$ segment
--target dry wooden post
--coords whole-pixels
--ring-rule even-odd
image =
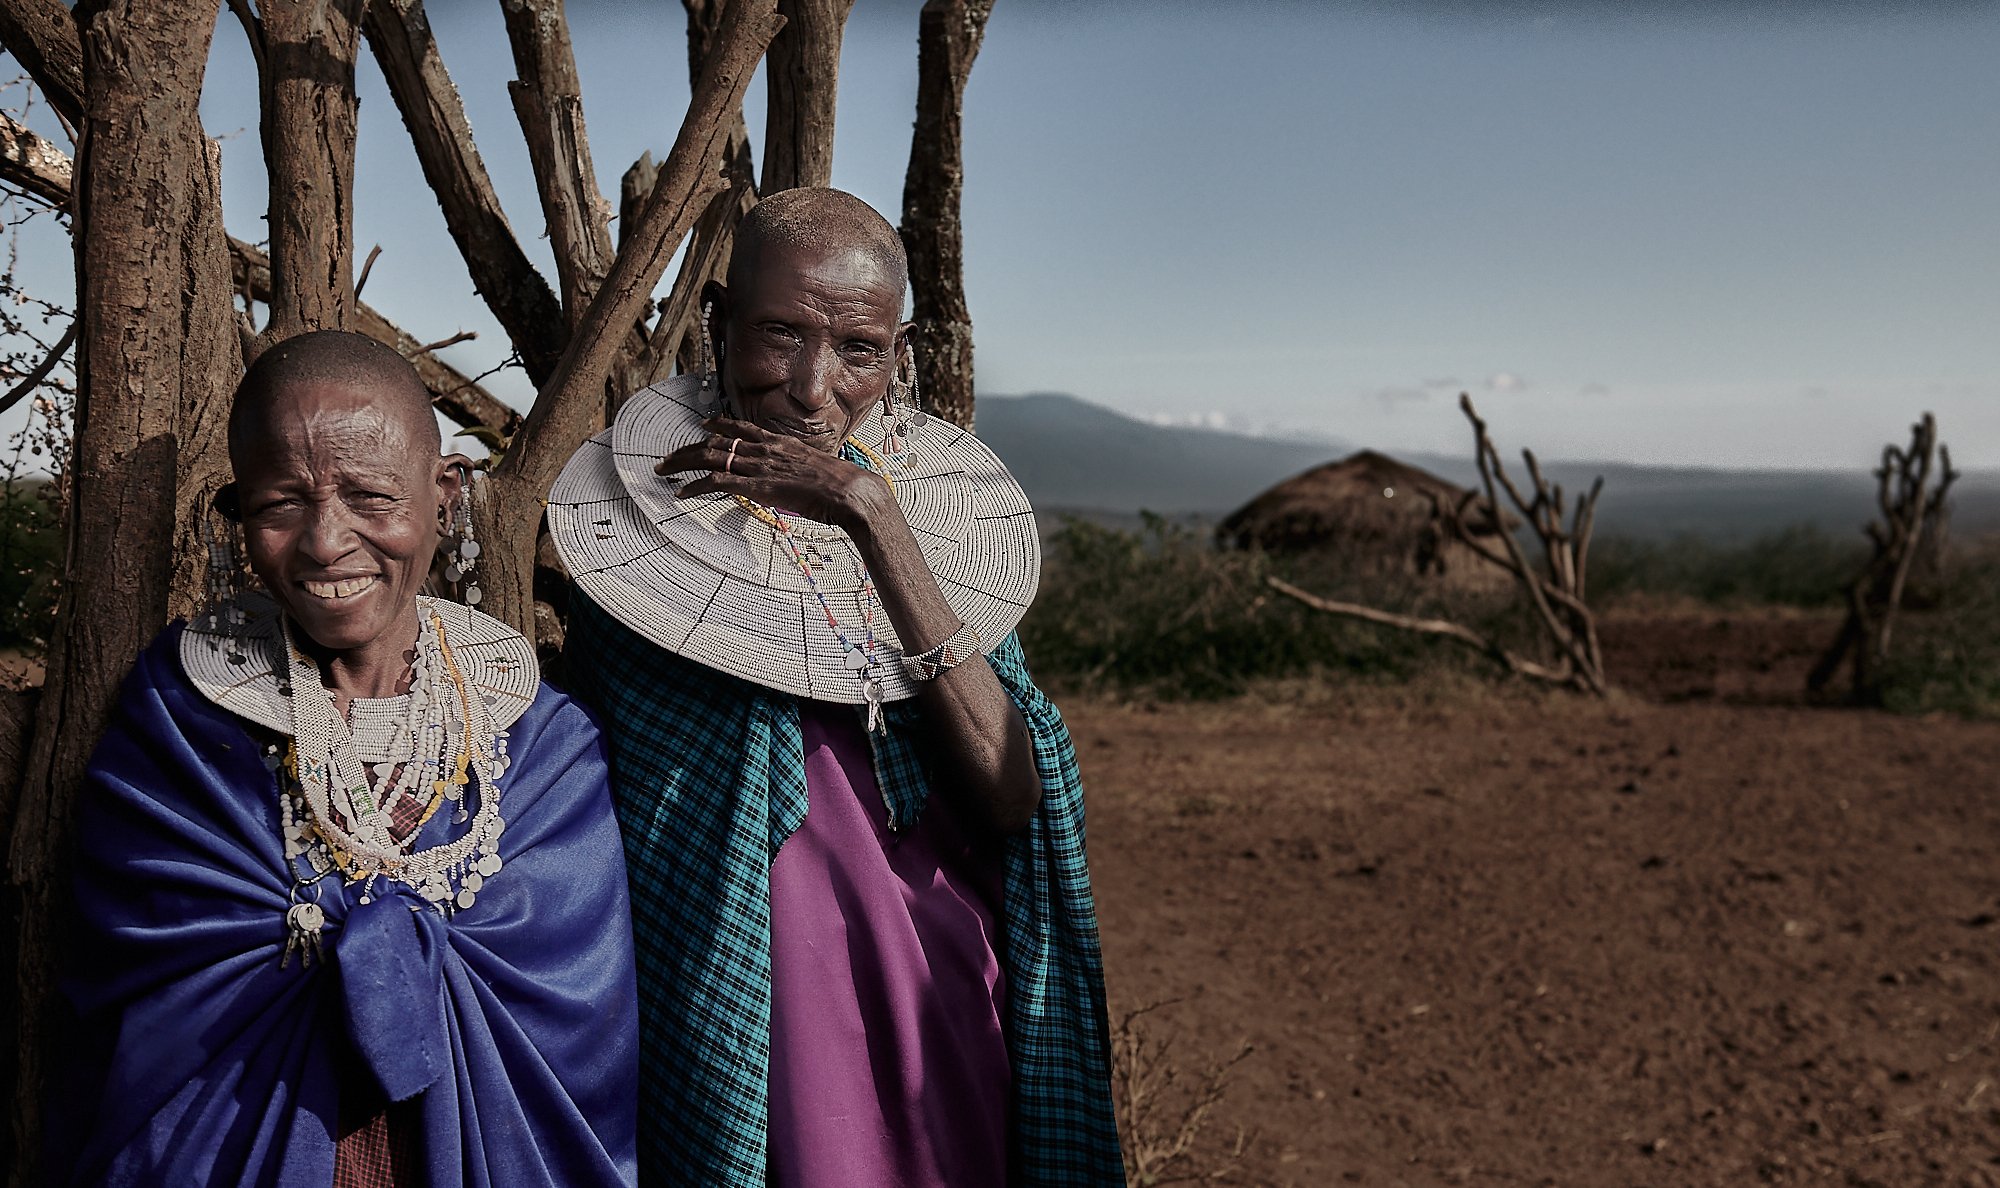
[[[726,114],[739,104],[756,64],[783,21],[776,14],[776,0],[734,0],[715,33],[715,47],[682,126],[639,221],[577,327],[562,358],[503,459],[483,486],[485,504],[476,510],[487,547],[486,602],[481,607],[527,634],[533,630],[532,575],[543,499],[564,463],[600,421],[606,380],[675,248],[723,180],[710,167],[727,134]]]
[[[962,118],[964,91],[993,5],[991,0],[927,0],[920,15],[917,113],[904,189],[901,234],[910,265],[920,397],[927,411],[968,429],[974,425],[973,345],[971,320],[964,290],[961,203],[963,183]]]
[[[1477,631],[1446,620],[1422,619],[1315,596],[1275,577],[1266,578],[1270,587],[1315,609],[1413,632],[1451,639],[1485,653],[1514,673],[1601,696],[1608,691],[1595,619],[1586,602],[1588,550],[1603,481],[1600,476],[1575,506],[1573,519],[1566,520],[1563,490],[1547,482],[1531,449],[1522,451],[1536,495],[1526,499],[1504,469],[1486,424],[1463,392],[1459,404],[1474,429],[1476,458],[1483,491],[1469,493],[1455,508],[1439,508],[1441,531],[1513,576],[1526,594],[1559,658],[1552,666],[1518,656]],[[1542,544],[1542,565],[1533,564],[1511,530],[1497,496],[1502,489]],[[1487,517],[1498,529],[1499,547],[1487,544],[1471,527]]]
[[[20,1082],[12,1103],[10,1185],[38,1183],[40,1096],[55,953],[53,913],[65,875],[75,791],[130,661],[198,587],[187,584],[191,515],[222,474],[225,404],[241,365],[219,201],[219,155],[200,127],[198,100],[216,16],[213,0],[94,0],[79,7],[74,24],[44,24],[37,48],[8,46],[25,60],[60,61],[76,46],[83,151],[76,167],[77,235],[79,408],[72,466],[75,484],[59,621],[8,840],[6,874],[18,914],[17,1007],[13,1036]],[[7,2],[14,30],[34,5]]]
[[[787,24],[771,45],[767,65],[767,115],[762,182],[764,195],[792,188],[828,186],[831,182],[839,59],[845,24],[855,0],[780,0],[779,9]]]
[[[263,148],[270,185],[269,221],[273,286],[269,320],[259,339],[259,348],[305,331],[347,328],[353,305],[353,179],[357,108],[354,76],[363,0],[263,0],[259,14],[250,14],[247,0],[230,0],[251,41],[260,72]]]
[[[539,386],[551,374],[569,335],[559,299],[522,250],[501,208],[495,189],[476,147],[460,96],[443,64],[420,0],[370,0],[363,23],[371,48],[409,132],[422,169],[475,286],[512,343],[531,382]]]
[[[1850,699],[1864,704],[1880,701],[1881,671],[1889,656],[1895,627],[1915,566],[1941,556],[1949,512],[1948,493],[1959,474],[1951,463],[1949,448],[1938,444],[1935,418],[1927,411],[1912,428],[1908,449],[1885,445],[1881,463],[1875,471],[1879,519],[1865,526],[1872,545],[1871,557],[1847,588],[1848,613],[1837,636],[1808,676],[1808,692],[1821,695],[1845,662],[1851,662]]]
[[[526,141],[556,263],[564,312],[573,332],[612,265],[613,252],[609,228],[610,208],[597,187],[584,125],[580,87],[562,0],[501,0],[519,78],[508,84]]]

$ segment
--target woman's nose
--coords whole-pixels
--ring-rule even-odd
[[[835,400],[835,382],[839,367],[838,353],[828,347],[804,351],[801,370],[794,388],[796,402],[807,412],[818,412],[830,406]]]
[[[346,508],[336,500],[313,505],[309,510],[305,529],[300,538],[301,551],[317,563],[330,564],[352,550],[355,537],[352,524]]]

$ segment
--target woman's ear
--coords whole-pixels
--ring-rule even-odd
[[[240,523],[242,519],[240,491],[233,481],[220,487],[212,497],[211,506],[215,512],[231,522]]]
[[[700,292],[698,316],[706,314],[704,325],[711,340],[711,348],[715,355],[715,362],[719,369],[724,347],[729,306],[729,295],[726,286],[717,281],[708,281]]]
[[[456,453],[439,458],[436,481],[439,497],[439,508],[448,520],[451,512],[464,494],[469,483],[473,463],[467,455]]]

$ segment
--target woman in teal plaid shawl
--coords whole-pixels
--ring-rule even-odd
[[[598,711],[610,744],[613,784],[628,855],[642,995],[641,1181],[766,1188],[772,1003],[771,866],[781,847],[805,821],[808,805],[799,698],[724,674],[653,645],[576,592],[563,662],[572,691]],[[1004,1032],[1009,1081],[1006,1180],[1019,1185],[1115,1185],[1124,1182],[1110,1100],[1107,1022],[1095,915],[1085,863],[1082,795],[1073,750],[1059,714],[1031,681],[1013,635],[920,683],[917,697],[890,705],[866,735],[890,830],[914,827],[938,790],[969,833],[1004,847],[999,957],[1005,974]],[[723,397],[741,418],[710,421],[712,435],[661,460],[660,474],[698,473],[681,494],[722,492],[843,528],[872,577],[881,607],[910,652],[965,637],[886,481],[845,445],[858,420],[880,404],[908,357],[910,324],[900,321],[907,270],[896,232],[865,203],[834,190],[785,191],[755,206],[739,227],[727,285],[705,289]]]

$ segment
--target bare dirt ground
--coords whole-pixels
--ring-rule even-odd
[[[1238,1182],[1309,1185],[2000,1185],[2000,725],[1805,706],[1798,696],[1806,666],[1834,625],[1822,617],[1693,614],[1620,617],[1606,624],[1606,652],[1627,694],[1608,704],[1520,691],[1381,692],[1341,700],[1264,698],[1219,705],[1066,705],[1090,789],[1090,841],[1114,1013],[1164,999],[1186,999],[1154,1016],[1186,1070],[1253,1042],[1201,1141],[1213,1156],[1241,1130],[1255,1132]]]

